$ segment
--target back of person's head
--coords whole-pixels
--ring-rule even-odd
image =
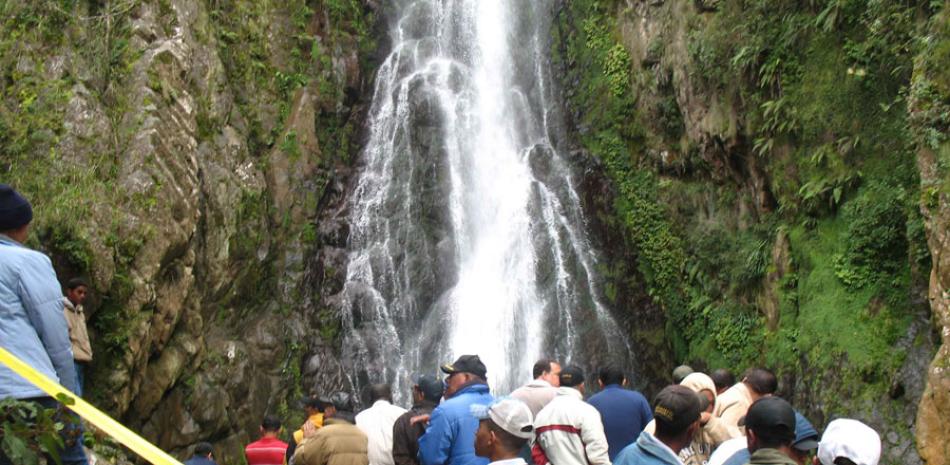
[[[392,393],[391,386],[388,384],[382,383],[370,385],[368,389],[368,396],[370,404],[374,403],[379,400],[392,401]]]
[[[337,391],[330,395],[329,402],[338,412],[353,412],[355,409],[355,403],[352,396],[348,393],[343,391]]]
[[[534,430],[533,426],[534,418],[528,406],[519,400],[510,398],[504,398],[488,406],[474,406],[472,410],[478,420],[486,422],[489,429],[496,437],[504,450],[517,454],[534,435]]]
[[[797,419],[793,408],[788,402],[781,398],[772,396],[759,399],[750,406],[742,424],[756,436],[755,450],[766,448],[778,448],[784,446],[791,446],[796,436]],[[755,451],[750,448],[751,453]]]
[[[851,419],[836,419],[829,423],[819,442],[817,457],[822,465],[878,465],[882,448],[879,434],[867,425],[859,421]]]
[[[562,369],[559,376],[560,386],[563,387],[578,387],[584,383],[585,379],[583,370],[578,365],[568,365]]]
[[[752,368],[746,372],[743,382],[759,395],[767,395],[775,393],[778,388],[778,382],[774,373],[767,369],[763,368]]]
[[[273,415],[265,415],[261,423],[261,428],[266,432],[279,432],[281,428],[281,420],[277,416]]]
[[[213,447],[210,443],[206,442],[200,442],[196,444],[194,453],[196,456],[200,456],[204,457],[207,456],[213,452]]]
[[[712,372],[710,376],[714,382],[717,390],[722,390],[730,387],[735,384],[735,377],[730,370],[724,368],[720,368]]]
[[[623,371],[615,366],[607,366],[602,368],[599,373],[599,381],[605,386],[616,384],[622,384],[625,378]]]
[[[666,438],[676,438],[686,433],[693,424],[700,418],[701,402],[697,394],[690,389],[680,385],[670,385],[659,392],[654,399],[653,405],[656,431],[656,436]]]
[[[542,358],[536,362],[533,366],[532,371],[532,378],[537,379],[546,373],[550,372],[552,369],[552,364],[558,363],[555,360],[547,358]]]
[[[444,391],[444,383],[440,377],[429,375],[418,375],[415,379],[414,389],[418,390],[422,394],[422,398],[429,401],[438,403],[443,395]]]
[[[84,279],[76,277],[78,278],[73,278],[67,281],[66,286],[66,290],[73,290],[79,287],[89,287],[88,283]]]
[[[680,365],[673,370],[672,374],[673,384],[680,384],[685,377],[694,372],[694,371],[690,366],[686,365]]]

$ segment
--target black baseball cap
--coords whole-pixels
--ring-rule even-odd
[[[307,407],[317,409],[321,411],[324,409],[327,403],[326,404],[325,400],[314,394],[301,398],[299,402],[302,407],[307,408]]]
[[[450,364],[441,365],[441,371],[450,375],[457,373],[470,373],[482,378],[486,377],[487,370],[484,364],[477,355],[462,355],[454,362]]]
[[[751,405],[744,419],[745,427],[757,432],[766,432],[791,440],[795,439],[797,423],[794,408],[786,401],[780,397],[770,396],[759,399]]]
[[[442,380],[440,377],[431,375],[417,375],[414,379],[415,385],[422,393],[425,398],[433,401],[437,401],[442,397],[444,390],[444,385]]]
[[[559,381],[561,386],[568,387],[573,387],[582,384],[585,380],[584,374],[582,369],[575,365],[570,365],[563,367],[559,375]]]
[[[661,424],[664,431],[677,434],[684,431],[700,417],[700,400],[698,394],[682,385],[670,385],[659,392],[654,399],[653,405],[654,409],[654,415],[659,429]]]

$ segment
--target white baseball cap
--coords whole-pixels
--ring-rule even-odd
[[[504,398],[488,406],[480,405],[473,405],[471,411],[480,420],[491,419],[494,423],[507,432],[517,437],[525,439],[529,439],[534,436],[533,425],[533,416],[530,410],[525,403],[519,400],[511,398]]]
[[[849,419],[838,419],[829,423],[820,441],[817,454],[822,465],[834,465],[834,460],[840,456],[851,460],[857,465],[877,465],[880,459],[882,447],[880,437],[877,432],[860,421]]]

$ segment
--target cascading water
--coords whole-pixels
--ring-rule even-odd
[[[629,366],[630,347],[602,303],[596,281],[595,258],[586,235],[584,219],[562,151],[557,104],[547,66],[549,26],[554,1],[534,0],[414,0],[396,4],[397,18],[391,28],[393,49],[378,72],[361,172],[350,200],[350,254],[343,296],[346,365],[359,368],[355,383],[392,382],[399,401],[406,402],[412,373],[435,373],[439,364],[466,353],[477,353],[488,367],[489,383],[497,392],[507,392],[530,378],[531,364],[543,355],[586,364],[610,362]]]

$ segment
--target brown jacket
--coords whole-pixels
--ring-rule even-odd
[[[298,446],[294,456],[294,465],[368,465],[368,438],[361,430],[352,423],[336,418],[329,418],[324,421],[324,426],[318,430],[316,434],[306,439]]]
[[[80,362],[88,362],[92,361],[93,356],[82,305],[74,306],[68,298],[64,297],[64,312],[68,327],[74,360]]]

